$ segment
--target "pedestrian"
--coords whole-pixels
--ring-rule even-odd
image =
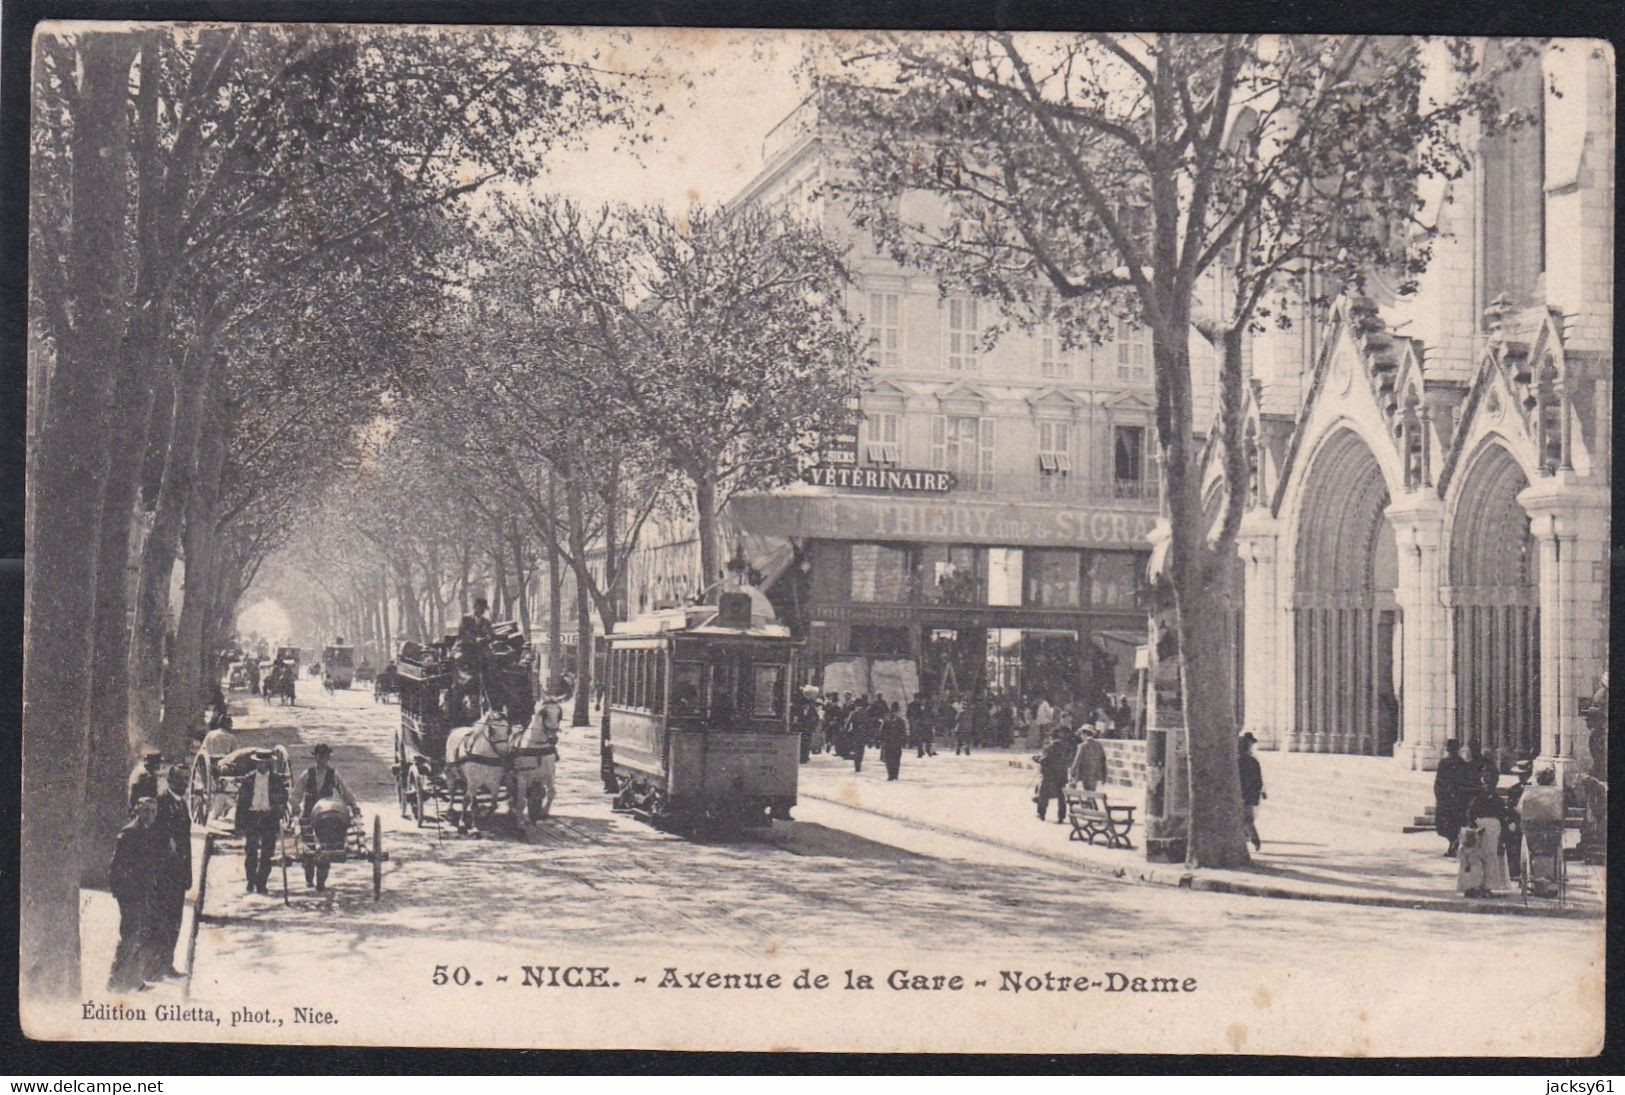
[[[1034,720],[1040,739],[1047,741],[1051,732],[1055,716],[1054,708],[1050,704],[1047,697],[1041,697],[1035,710]]]
[[[911,740],[917,751],[917,757],[923,757],[924,753],[920,738],[921,727],[925,719],[926,701],[917,694],[909,700],[905,710],[905,718],[910,731]]]
[[[175,765],[169,769],[157,800],[154,824],[158,858],[152,909],[147,921],[148,943],[143,960],[143,978],[148,981],[185,975],[173,965],[184,913],[186,895],[192,883],[191,826],[186,800],[189,773],[185,766]]]
[[[134,803],[131,817],[117,835],[109,876],[109,887],[119,906],[119,936],[107,986],[113,992],[143,991],[147,986],[142,975],[145,951],[151,941],[149,923],[155,908],[160,866],[160,836],[156,831],[157,803],[155,797],[143,796]]]
[[[1487,780],[1498,782],[1500,772],[1495,760],[1483,750],[1479,742],[1475,740],[1468,744],[1467,764],[1470,772],[1469,786],[1475,791]]]
[[[799,736],[799,763],[805,764],[809,760],[819,718],[819,714],[815,700],[819,690],[814,686],[806,684],[794,698],[792,706],[792,724]]]
[[[1464,811],[1465,822],[1460,843],[1457,887],[1466,897],[1481,898],[1495,896],[1496,889],[1504,889],[1510,884],[1501,842],[1501,834],[1507,820],[1508,811],[1496,788],[1496,777],[1486,776]]]
[[[132,771],[128,780],[127,791],[127,808],[133,815],[137,803],[144,798],[156,800],[159,789],[159,779],[162,769],[163,754],[161,750],[149,748],[143,752],[141,761]]]
[[[303,823],[311,824],[320,804],[336,798],[349,808],[347,814],[359,814],[359,805],[336,770],[330,766],[331,747],[325,743],[318,743],[312,749],[314,762],[300,777],[300,816]],[[307,888],[313,887],[319,892],[324,890],[330,863],[322,856],[306,857],[303,861]],[[337,833],[338,839],[343,840],[344,833]],[[341,814],[347,826],[347,815]]]
[[[1092,727],[1086,727],[1073,755],[1068,775],[1069,782],[1080,785],[1087,791],[1093,791],[1107,780],[1107,760],[1105,750],[1098,739],[1096,730]]]
[[[283,813],[288,803],[288,791],[285,778],[272,770],[273,754],[268,749],[254,753],[255,770],[243,779],[239,788],[234,827],[245,839],[244,863],[247,892],[268,894],[267,884],[281,829]]]
[[[955,755],[970,755],[974,732],[974,711],[977,705],[973,702],[961,705],[956,709],[953,729],[955,748]]]
[[[1014,716],[1009,701],[1001,696],[996,700],[991,720],[993,742],[999,748],[1008,748],[1011,743],[1012,728],[1014,724]]]
[[[1242,734],[1239,740],[1239,773],[1246,834],[1256,850],[1261,849],[1261,840],[1256,827],[1256,816],[1261,799],[1268,797],[1264,791],[1260,764],[1252,751],[1257,738],[1249,731]]]
[[[881,750],[882,759],[886,768],[888,781],[895,781],[899,779],[902,754],[908,738],[908,724],[902,714],[898,703],[893,701],[883,722],[881,734],[882,741]]]
[[[233,730],[233,722],[229,715],[219,720],[219,724],[205,735],[202,744],[203,751],[213,758],[225,757],[239,748],[239,741]]]
[[[1057,801],[1057,823],[1064,822],[1066,814],[1064,787],[1073,750],[1065,736],[1057,730],[1051,737],[1040,754],[1033,757],[1040,770],[1040,783],[1037,798],[1037,816],[1042,821],[1046,819],[1048,802],[1052,799]]]
[[[1463,825],[1465,809],[1474,792],[1471,774],[1466,761],[1459,755],[1460,745],[1457,739],[1451,738],[1444,743],[1445,756],[1440,760],[1434,780],[1436,832],[1447,839],[1448,846],[1444,856],[1453,857],[1457,855],[1460,831]]]

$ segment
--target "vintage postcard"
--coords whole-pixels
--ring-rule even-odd
[[[1603,1040],[1616,87],[1611,46],[1577,39],[47,22],[31,50],[28,525],[20,985],[24,1031],[46,1040],[601,1049],[1593,1056]]]

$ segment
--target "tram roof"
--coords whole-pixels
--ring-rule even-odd
[[[615,624],[610,638],[658,636],[664,634],[681,634],[702,636],[790,640],[792,636],[787,626],[774,622],[762,622],[755,616],[749,628],[724,627],[715,623],[718,611],[714,605],[680,607],[648,613]]]

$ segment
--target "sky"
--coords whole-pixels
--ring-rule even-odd
[[[645,28],[615,29],[583,28],[575,49],[597,49],[603,67],[642,75],[665,111],[642,127],[653,141],[631,148],[613,132],[603,130],[586,135],[587,149],[556,151],[538,187],[593,205],[602,202],[659,203],[675,210],[696,201],[714,203],[731,199],[762,168],[762,138],[800,103],[806,92],[796,73],[811,35],[804,32]]]

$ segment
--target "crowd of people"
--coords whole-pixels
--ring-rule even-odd
[[[1536,773],[1534,763],[1526,759],[1513,765],[1515,784],[1504,790],[1499,788],[1501,773],[1494,759],[1484,753],[1476,742],[1469,742],[1465,758],[1459,740],[1449,739],[1435,775],[1435,830],[1448,841],[1444,856],[1458,858],[1457,889],[1469,898],[1495,897],[1521,877],[1524,841],[1529,845],[1529,878],[1521,881],[1531,892],[1544,897],[1557,893],[1566,809],[1564,790],[1557,783],[1555,768],[1544,766]]]
[[[1025,699],[998,692],[963,697],[952,693],[889,701],[885,694],[821,693],[809,684],[798,698],[792,722],[802,737],[802,761],[814,754],[831,752],[861,767],[864,750],[878,748],[885,752],[889,738],[902,741],[901,748],[913,747],[917,758],[936,755],[938,746],[952,745],[956,755],[968,755],[975,749],[1042,746],[1060,730],[1074,735],[1087,725],[1097,738],[1117,738],[1132,732],[1134,717],[1125,697],[1106,697],[1102,703],[1092,706],[1076,700]]]

